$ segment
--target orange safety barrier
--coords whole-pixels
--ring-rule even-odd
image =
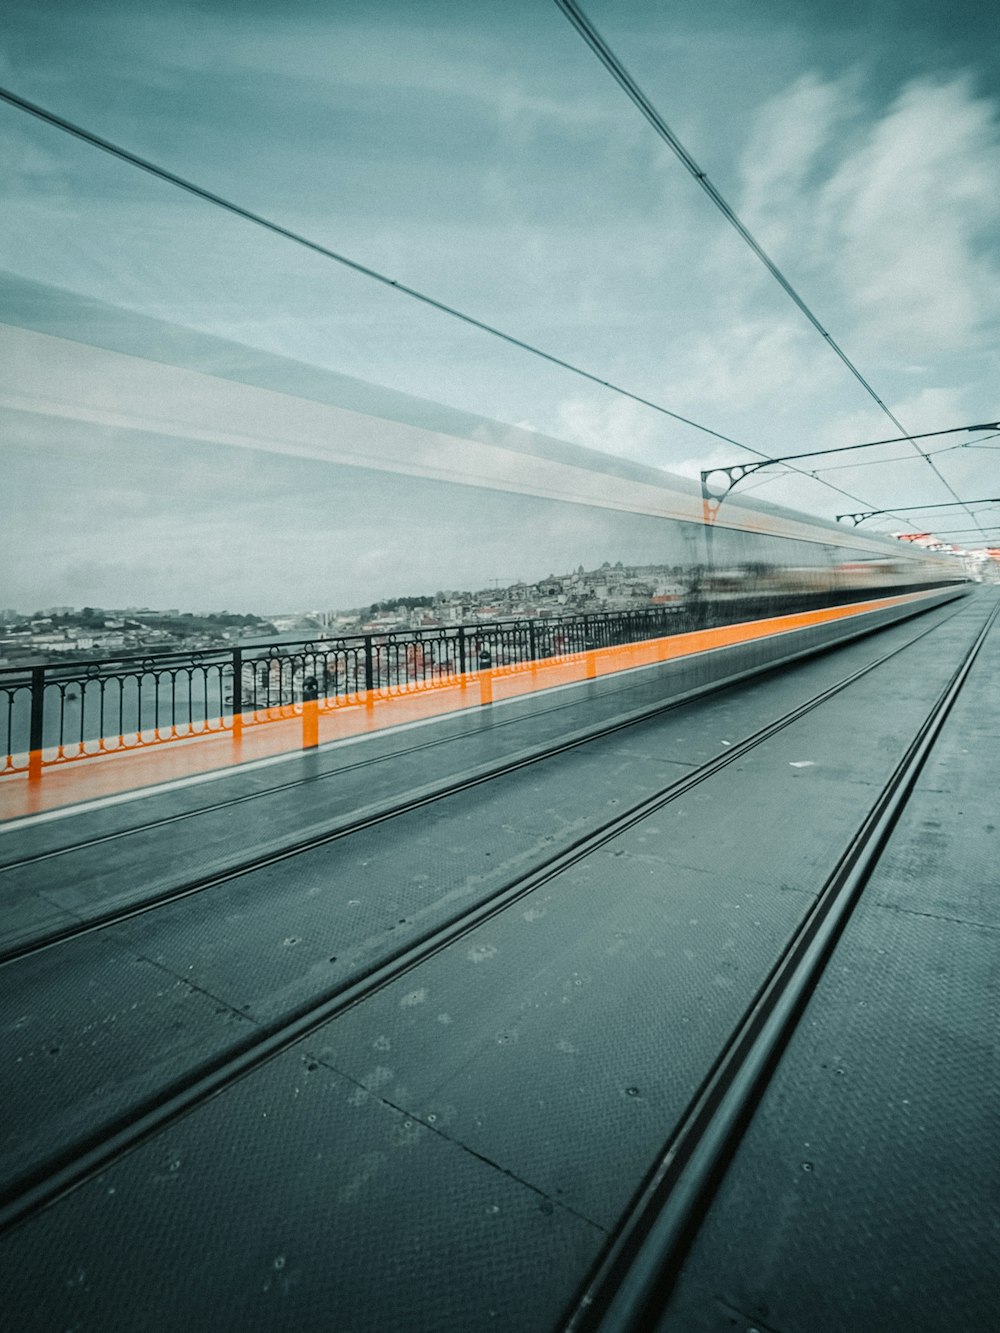
[[[122,748],[45,768],[43,775],[42,752],[31,752],[28,771],[0,776],[0,821],[210,772],[302,749],[313,751],[322,744],[474,707],[466,687],[476,681],[481,705],[692,655],[936,596],[936,589],[688,632],[629,644],[587,650],[559,660],[546,659],[481,669],[427,683],[412,692],[367,691],[356,705],[340,705],[336,699],[305,699],[300,711],[290,705],[253,711],[253,725],[247,725],[241,712],[229,716],[227,729],[179,739],[168,737],[134,748]]]

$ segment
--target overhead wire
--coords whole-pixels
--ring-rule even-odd
[[[75,123],[0,86],[0,100],[120,160],[194,196],[351,270],[543,360],[723,442],[765,459],[769,456],[757,449],[588,371],[539,347],[406,284],[221,195]],[[793,472],[820,483],[857,503],[868,505],[870,501],[799,468],[790,468]]]
[[[910,434],[836,340],[824,326],[779,267],[769,256],[692,155],[681,142],[574,0],[553,0],[657,134],[670,148],[678,159],[783,290],[888,419],[909,439]],[[965,503],[922,447],[911,439],[913,445],[957,503]]]
[[[0,99],[118,159],[217,207],[434,309],[546,361],[726,443],[745,449],[751,448],[731,437],[588,371],[541,348],[385,274],[186,178],[0,86]]]
[[[943,537],[948,537],[960,535],[966,535],[970,533],[980,533],[980,528],[972,528],[970,529],[944,530],[937,529],[934,534]],[[1000,532],[1000,524],[995,525],[987,525],[987,531],[993,530]]]
[[[864,462],[854,462],[813,469],[809,474],[820,480],[820,475],[839,470],[851,470],[863,467],[870,467],[897,462],[919,462],[911,455],[896,455],[891,458],[868,460]],[[978,440],[943,446],[939,449],[927,451],[934,456],[962,449],[984,448],[989,450],[1000,449],[1000,445],[987,444],[986,441],[1000,437],[1000,432],[985,436]]]
[[[832,471],[845,470],[852,470],[857,468],[872,467],[897,462],[908,462],[915,463],[921,461],[912,455],[894,455],[890,458],[870,459],[862,462],[854,461],[844,464],[834,465],[813,469],[809,475],[818,476]],[[934,456],[960,449],[976,446],[964,442],[945,446],[938,449],[928,451],[929,455]]]

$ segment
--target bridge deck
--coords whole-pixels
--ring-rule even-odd
[[[42,1167],[66,1142],[79,1142],[228,1051],[234,1033],[267,1028],[339,975],[365,977],[377,959],[563,846],[564,858],[519,897],[156,1132],[8,1232],[1,1245],[17,1327],[551,1329],[561,1317],[706,1070],[987,614],[985,595],[769,675],[195,895],[7,965],[9,1068],[17,1070],[0,1154],[6,1178]],[[711,1211],[666,1318],[668,1328],[983,1327],[993,1306],[989,1200],[1000,1196],[987,1122],[998,1093],[990,966],[999,925],[991,864],[1000,723],[995,683],[1000,633],[994,630]],[[345,749],[16,827],[0,839],[5,857],[114,836],[20,868],[9,942],[43,928],[30,906],[78,919],[205,865],[231,865],[241,843],[300,832],[303,796],[309,822],[513,751],[594,705],[592,684],[562,695],[563,713],[456,716],[404,734],[442,743],[417,750],[386,734],[348,749],[360,763],[329,778]],[[876,657],[935,625],[918,643],[611,839],[570,854],[574,841]],[[292,774],[311,783],[223,807]]]

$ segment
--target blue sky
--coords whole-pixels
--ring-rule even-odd
[[[897,434],[641,119],[551,1],[489,3],[66,4],[9,4],[0,43],[0,82],[14,91],[370,265],[767,453],[816,449]],[[793,3],[666,5],[646,0],[592,0],[585,9],[663,115],[908,430],[920,433],[998,415],[1000,105],[995,27],[983,4]],[[738,461],[739,451],[532,359],[187,197],[3,105],[0,132],[6,161],[0,269],[157,318],[692,477],[705,465]],[[169,555],[189,543],[209,553],[229,605],[339,604],[491,576],[502,553],[470,558],[467,539],[435,533],[442,574],[390,551],[376,575],[348,553],[335,584],[319,569],[291,587],[289,570],[229,557],[233,497],[212,518],[212,495],[235,468],[224,450],[204,448],[199,474],[206,493],[163,526],[134,517],[158,503],[127,431],[104,435],[91,470],[46,465],[46,434],[11,416],[4,424],[18,521],[49,533],[44,562],[17,541],[4,604],[76,602],[203,605],[207,594],[194,566]],[[243,518],[249,550],[293,529],[304,542],[336,531],[343,478],[283,473],[275,460],[274,506],[249,506]],[[875,454],[816,461],[852,467],[823,474],[874,507],[953,498],[926,464],[898,445]],[[952,448],[937,464],[961,496],[990,495],[999,487],[998,451]],[[825,517],[859,506],[810,478],[770,479],[759,495]],[[86,540],[59,519],[70,501],[94,515]],[[153,550],[140,575],[127,557],[140,543]],[[88,594],[73,592],[86,558],[93,561]],[[305,485],[311,502],[296,507],[295,487]],[[448,579],[459,557],[466,579]]]

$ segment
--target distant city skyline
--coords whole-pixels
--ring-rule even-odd
[[[630,578],[658,576],[665,581],[685,575],[690,566],[658,563],[638,564],[607,560],[589,569],[582,563],[528,579],[493,577],[480,585],[463,588],[452,587],[404,593],[390,592],[379,598],[350,605],[331,606],[286,604],[264,611],[254,607],[244,608],[169,608],[134,605],[104,607],[94,602],[85,602],[79,606],[61,605],[28,609],[10,608],[0,609],[0,623],[8,618],[74,617],[90,610],[98,615],[168,617],[196,616],[200,618],[224,616],[246,616],[265,622],[276,622],[298,617],[335,618],[356,617],[380,608],[390,610],[402,606],[475,599],[482,601],[502,600],[511,593],[538,590],[551,591],[554,586],[573,580],[601,578],[606,570],[612,580],[620,572]],[[909,544],[914,542],[913,535],[900,538]],[[953,547],[955,555],[964,552],[962,547]]]
[[[508,582],[493,577],[480,586],[465,588],[452,587],[419,593],[387,593],[385,597],[355,604],[334,607],[306,606],[293,607],[289,604],[267,612],[252,608],[223,608],[151,607],[147,605],[104,606],[88,601],[78,606],[64,605],[26,609],[0,609],[0,619],[7,615],[52,617],[79,615],[88,610],[98,614],[119,615],[124,614],[166,616],[248,615],[264,620],[298,614],[346,614],[365,611],[383,604],[395,605],[408,601],[427,600],[432,601],[443,595],[445,600],[466,596],[499,595],[516,588],[533,587],[582,575],[599,575],[605,568],[613,573],[626,568],[658,569],[665,573],[674,566],[627,566],[620,560],[615,562],[608,561],[589,569],[579,562],[575,567],[562,570],[552,570],[531,580],[512,578]]]

